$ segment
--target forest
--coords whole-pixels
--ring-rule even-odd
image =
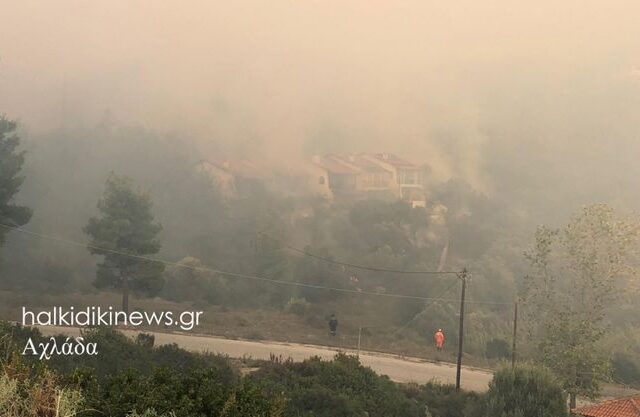
[[[121,304],[123,309],[152,309],[165,303],[175,309],[199,307],[211,318],[203,332],[230,337],[308,342],[354,348],[364,331],[364,349],[454,362],[456,351],[435,352],[431,340],[434,329],[445,328],[450,346],[457,345],[459,276],[448,271],[470,270],[464,363],[496,369],[512,356],[513,307],[517,301],[521,306],[518,360],[550,369],[574,404],[577,397],[597,398],[602,382],[637,385],[640,379],[639,340],[633,293],[622,289],[635,287],[639,224],[635,217],[603,203],[587,205],[568,216],[563,227],[534,226],[497,200],[457,178],[430,187],[428,206],[413,208],[403,201],[382,199],[331,202],[314,197],[299,198],[256,180],[238,181],[238,197],[225,198],[210,177],[195,168],[199,152],[150,131],[104,125],[88,131],[59,131],[53,140],[22,141],[16,122],[2,118],[4,179],[2,271],[4,318],[16,320],[21,302],[33,307],[87,303]],[[341,325],[337,339],[325,335],[329,315],[338,315]],[[280,318],[280,326],[252,323],[260,316]]]

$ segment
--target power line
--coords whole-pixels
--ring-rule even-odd
[[[367,291],[354,289],[324,286],[323,285],[302,283],[293,281],[285,281],[259,276],[221,270],[205,267],[200,267],[169,261],[159,258],[133,254],[125,252],[83,243],[69,239],[39,233],[27,230],[20,227],[16,227],[0,223],[0,227],[16,231],[28,235],[44,239],[79,247],[86,248],[136,259],[160,263],[166,265],[198,271],[215,273],[236,278],[242,278],[282,285],[293,286],[359,295],[363,295],[427,301],[443,301],[456,302],[460,300],[448,299],[450,300],[428,297],[423,297],[410,295]],[[467,303],[484,304],[494,304],[493,302],[477,301],[467,301]]]
[[[312,258],[314,258],[325,262],[357,269],[379,272],[385,272],[402,274],[441,275],[458,275],[461,273],[454,271],[441,271],[419,270],[411,271],[413,270],[403,270],[380,268],[362,265],[339,261],[333,259],[310,253],[302,249],[291,246],[285,243],[281,240],[271,236],[263,232],[259,233],[279,243],[284,247],[290,250]]]
[[[408,321],[401,327],[394,332],[397,333],[403,330],[409,326],[412,322],[425,313],[427,309],[433,305],[438,301],[446,301],[442,297],[447,293],[455,286],[457,285],[458,281],[455,281],[448,287],[436,298],[429,303],[425,305],[421,311]]]

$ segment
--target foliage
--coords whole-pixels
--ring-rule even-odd
[[[282,396],[277,395],[273,398],[268,397],[260,388],[257,384],[250,381],[245,381],[231,393],[224,405],[220,415],[222,417],[283,417],[286,404],[286,402]]]
[[[636,358],[626,353],[621,352],[617,352],[613,355],[612,362],[612,377],[615,382],[636,386],[640,386],[640,366]]]
[[[275,362],[268,363],[256,372],[250,375],[249,379],[260,383],[266,391],[274,395],[281,393],[288,399],[285,416],[343,417],[367,414],[372,417],[420,416],[420,408],[416,402],[406,398],[401,389],[387,378],[376,375],[371,369],[363,367],[357,358],[340,354],[331,362],[323,361],[318,358],[313,358],[300,363],[287,362],[283,363]]]
[[[431,382],[421,386],[414,384],[410,384],[403,388],[407,396],[423,406],[426,415],[433,417],[482,417],[481,411],[482,397],[476,393],[462,391],[458,392],[453,385]]]
[[[562,417],[568,415],[566,403],[566,397],[560,384],[554,376],[547,369],[526,365],[519,365],[515,369],[503,368],[495,373],[486,397],[486,417],[530,417],[547,416]]]
[[[598,394],[600,380],[608,378],[609,360],[602,348],[601,342],[605,333],[605,312],[610,303],[617,299],[617,285],[628,285],[635,275],[633,260],[636,255],[640,226],[634,219],[625,219],[618,217],[610,207],[601,204],[586,207],[561,230],[541,228],[536,232],[534,248],[525,255],[531,264],[531,269],[524,295],[526,303],[526,318],[529,325],[530,339],[536,348],[537,359],[555,372],[561,378],[563,387],[569,392],[573,406],[577,394],[592,398]]]
[[[42,372],[32,372],[29,368],[22,366],[18,358],[10,363],[4,361],[0,374],[0,414],[4,417],[75,417],[83,410],[84,402],[83,396],[79,390],[71,388],[66,388],[60,385],[58,378],[54,373],[46,370]]]
[[[107,180],[103,197],[97,202],[100,216],[91,218],[83,230],[92,238],[88,248],[91,253],[104,256],[104,260],[99,264],[95,283],[98,288],[108,287],[121,289],[123,293],[123,309],[128,312],[128,301],[129,289],[142,293],[155,294],[162,288],[162,273],[165,267],[162,263],[149,260],[145,257],[156,253],[162,248],[157,236],[162,227],[154,221],[151,211],[152,205],[149,195],[135,191],[130,180],[112,174]]]
[[[31,217],[31,210],[25,207],[14,204],[14,199],[19,190],[25,178],[20,174],[25,158],[25,154],[17,150],[20,143],[20,139],[16,133],[17,123],[8,119],[4,116],[0,114],[0,224],[12,227],[21,226],[27,223]],[[4,242],[4,238],[7,231],[5,227],[0,227],[0,246]]]
[[[3,369],[9,375],[28,375],[34,382],[43,375],[55,382],[55,392],[67,394],[67,403],[82,407],[81,417],[94,417],[106,415],[113,417],[179,417],[183,416],[270,417],[347,417],[368,415],[372,417],[423,417],[427,410],[432,417],[480,417],[481,396],[473,393],[457,392],[452,386],[436,384],[401,386],[361,365],[357,358],[339,353],[332,362],[313,358],[300,363],[276,359],[259,363],[260,369],[241,378],[227,358],[188,352],[173,346],[154,347],[134,341],[113,330],[95,329],[84,333],[85,340],[99,343],[100,358],[81,356],[52,358],[45,366],[39,361],[24,362],[17,353],[25,338],[32,337],[35,343],[41,341],[39,333],[4,323],[2,340],[14,342],[6,349],[16,361],[5,362]],[[0,396],[12,396],[14,383],[3,383]],[[83,402],[73,403],[74,398]]]
[[[210,369],[215,372],[223,383],[232,385],[238,376],[226,357],[208,353],[197,354],[185,351],[174,344],[154,347],[148,343],[138,343],[115,330],[108,328],[97,328],[83,331],[85,343],[97,343],[99,355],[63,356],[55,356],[47,363],[52,369],[65,376],[66,381],[80,386],[96,382],[100,383],[109,377],[132,369],[142,375],[149,375],[158,367],[183,370]],[[30,337],[36,345],[46,340],[37,329],[27,328],[0,321],[0,352],[3,358],[9,358],[13,352],[20,352]],[[41,362],[34,359],[34,364],[40,366]],[[59,336],[61,343],[65,337]]]
[[[136,343],[141,346],[151,348],[154,346],[155,342],[155,337],[153,334],[143,333],[139,333],[136,337]]]
[[[114,417],[123,417],[132,410],[144,410],[152,408],[162,414],[172,412],[179,416],[203,415],[212,416],[219,416],[222,408],[230,393],[231,386],[212,368],[184,370],[180,372],[163,367],[157,368],[148,376],[133,369],[123,371],[108,377],[98,386],[93,386],[86,390],[87,403],[95,409]]]
[[[169,300],[180,301],[201,302],[213,304],[223,304],[229,295],[226,281],[218,274],[208,271],[201,261],[193,257],[186,257],[179,262],[178,265],[173,265],[167,268],[165,272],[165,284],[160,295]]]
[[[511,353],[511,347],[507,341],[503,339],[498,338],[494,338],[487,341],[486,346],[485,352],[485,356],[490,359],[502,359],[510,357]]]
[[[128,416],[125,417],[176,417],[175,413],[171,412],[167,413],[161,413],[163,414],[157,413],[153,408],[145,410],[143,413],[139,413],[136,411],[134,411],[126,415]]]
[[[291,298],[287,303],[285,307],[285,311],[292,313],[297,315],[304,316],[310,308],[311,304],[304,298]]]
[[[492,200],[461,179],[454,178],[434,188],[433,192],[435,200],[443,206],[441,238],[455,247],[459,255],[466,259],[479,259],[491,246],[504,226],[505,218],[497,218],[496,214],[503,211],[496,200]]]

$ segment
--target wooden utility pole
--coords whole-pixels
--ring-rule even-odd
[[[464,328],[464,320],[465,298],[466,287],[467,277],[467,271],[465,267],[459,276],[462,282],[461,299],[460,309],[459,328],[459,333],[458,354],[457,358],[456,381],[456,391],[460,391],[461,381],[461,374],[462,360],[463,350]]]
[[[514,302],[514,315],[513,330],[512,353],[512,369],[516,367],[515,366],[517,358],[516,352],[517,344],[517,332],[518,310],[518,302]]]

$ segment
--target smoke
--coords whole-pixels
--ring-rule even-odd
[[[55,2],[25,1],[2,4],[3,23],[0,32],[0,111],[19,119],[27,130],[36,134],[60,127],[93,126],[106,120],[169,131],[196,143],[203,153],[266,158],[279,161],[325,151],[392,151],[419,163],[428,163],[438,181],[460,176],[485,193],[536,194],[548,187],[557,189],[551,200],[578,186],[578,200],[602,195],[612,198],[610,183],[618,196],[639,172],[629,156],[639,152],[637,114],[640,109],[640,29],[636,20],[640,5],[631,1],[543,1],[528,3],[503,0],[446,2],[411,0],[392,2],[379,0],[317,1],[101,1],[62,0]]]

